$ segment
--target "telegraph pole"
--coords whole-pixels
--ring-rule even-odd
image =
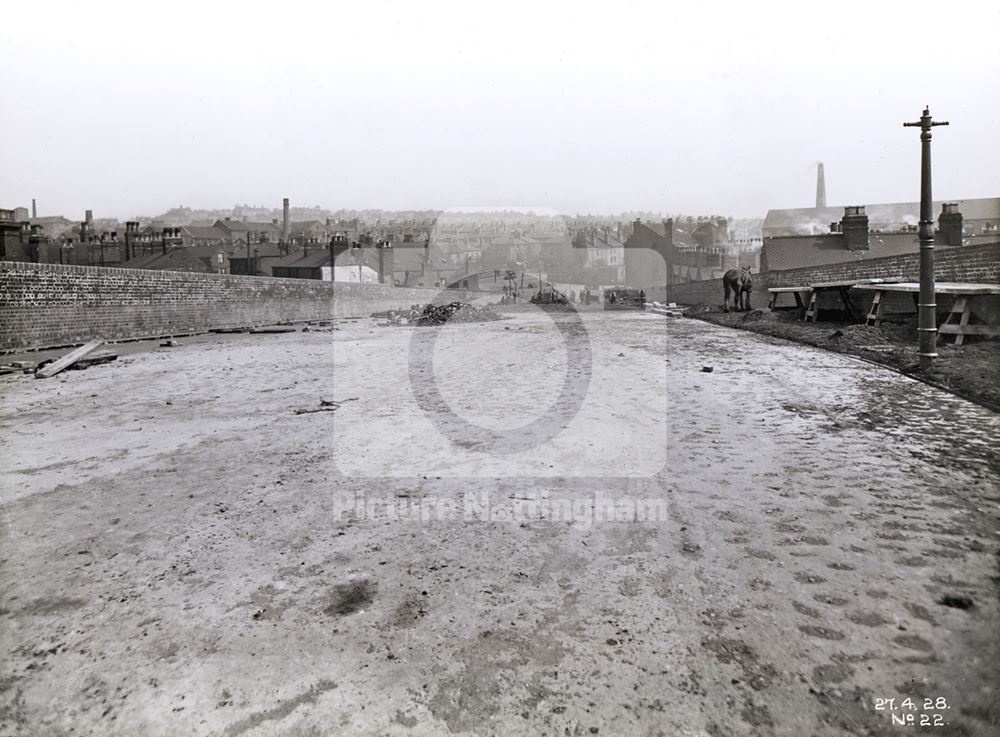
[[[936,321],[934,262],[933,209],[931,166],[931,130],[933,126],[950,125],[943,121],[933,121],[929,111],[929,107],[925,107],[923,114],[918,122],[903,123],[904,127],[921,127],[921,188],[919,234],[919,296],[918,309],[919,361],[921,370],[928,370],[937,356],[936,349],[937,330]]]

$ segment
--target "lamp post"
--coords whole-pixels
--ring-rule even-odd
[[[918,122],[903,123],[904,127],[921,127],[921,187],[919,233],[919,293],[918,310],[919,362],[921,370],[929,370],[936,355],[936,340],[937,336],[934,267],[933,203],[932,198],[931,153],[931,130],[933,126],[950,125],[943,121],[933,121],[928,108],[926,106]]]

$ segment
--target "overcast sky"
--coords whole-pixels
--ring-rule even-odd
[[[761,217],[769,208],[813,205],[816,161],[825,162],[829,205],[915,200],[919,193],[919,133],[900,124],[917,119],[925,103],[952,127],[934,129],[935,199],[1000,196],[1000,4],[993,0],[828,2],[599,2],[316,2],[35,2],[6,3],[0,33],[0,80],[3,84],[0,207],[28,206],[37,197],[40,215],[119,217],[158,213],[172,206],[228,207],[238,202],[278,207],[286,194],[295,205],[396,209],[525,204],[551,207],[563,213],[638,210]]]

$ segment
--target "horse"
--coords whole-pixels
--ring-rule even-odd
[[[739,311],[751,311],[750,296],[753,286],[753,282],[749,265],[739,269],[733,269],[726,272],[723,277],[724,293],[724,311],[728,313],[731,293],[734,297],[734,310]]]

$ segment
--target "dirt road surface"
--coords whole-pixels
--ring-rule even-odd
[[[2,377],[0,735],[692,735],[993,735],[1000,734],[998,612],[1000,417],[948,394],[849,358],[703,323],[634,313],[588,314],[583,320],[528,312],[493,323],[435,328],[377,327],[375,320],[340,321],[335,330],[288,334],[219,336],[127,355],[114,363],[39,381],[25,376]]]

